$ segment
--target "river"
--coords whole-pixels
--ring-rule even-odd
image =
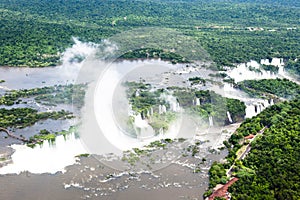
[[[221,147],[223,140],[227,139],[239,124],[234,124],[224,127],[214,127],[207,130],[198,130],[196,124],[189,121],[184,121],[184,125],[190,123],[192,128],[182,130],[185,134],[176,134],[171,138],[182,137],[189,138],[187,146],[197,141],[202,141],[197,157],[183,156],[181,145],[169,147],[167,152],[157,148],[157,155],[173,153],[176,157],[166,162],[164,166],[153,170],[149,165],[147,169],[129,166],[130,170],[117,167],[122,154],[114,155],[109,154],[112,148],[104,145],[117,147],[117,153],[136,147],[140,147],[162,137],[153,138],[148,141],[135,139],[125,136],[126,140],[121,139],[120,135],[112,133],[87,141],[82,134],[77,137],[72,133],[66,137],[58,136],[54,144],[46,142],[32,149],[9,139],[5,142],[0,143],[1,147],[9,145],[16,152],[12,154],[12,163],[0,169],[0,181],[2,186],[0,190],[0,199],[17,199],[21,197],[27,199],[100,199],[140,199],[142,194],[144,199],[202,199],[202,195],[208,185],[208,169],[213,161],[219,161],[226,155],[225,151],[218,152],[208,151],[211,149]],[[94,99],[91,104],[93,106],[95,101],[102,104],[103,108],[91,107],[96,109],[94,123],[104,120],[106,115],[102,112],[108,102],[112,99],[117,100],[115,91],[120,82],[127,80],[137,81],[142,79],[158,88],[173,86],[189,87],[190,86],[185,80],[191,77],[200,76],[205,79],[212,78],[208,75],[216,72],[191,65],[187,66],[180,64],[174,65],[158,60],[148,60],[144,61],[124,61],[115,63],[110,69],[116,68],[123,73],[113,82],[113,77],[106,71],[100,81],[94,83],[93,91]],[[3,93],[7,90],[39,87],[70,83],[83,82],[84,78],[78,76],[82,76],[82,64],[68,62],[57,67],[45,68],[12,68],[4,67],[0,68],[0,79],[7,81],[1,84],[0,89]],[[227,83],[223,86],[208,82],[208,84],[199,86],[199,89],[211,89],[227,97],[236,98],[245,102],[247,107],[246,117],[252,117],[275,102],[265,100],[249,98],[246,94],[233,88]],[[257,67],[255,62],[241,64],[237,68],[227,71],[228,75],[238,81],[250,78],[265,78],[290,77],[284,72],[282,61],[275,59],[272,64],[281,66],[280,72],[276,75],[265,72],[259,74],[249,70],[247,66]],[[28,135],[45,127],[51,127],[55,130],[68,128],[72,122],[48,120],[42,123],[38,123],[33,126],[20,130],[15,130],[16,134],[24,134]],[[77,158],[75,156],[82,153],[95,153],[90,145],[95,145],[103,150],[103,155]],[[115,103],[114,109],[108,111],[113,115],[117,115],[122,106],[119,101]],[[113,90],[104,91],[108,83]],[[253,110],[255,105],[261,105],[258,111]],[[101,162],[109,157],[113,157],[112,161]],[[198,165],[201,172],[194,173]],[[31,102],[33,107],[38,107],[35,102]],[[102,138],[106,142],[95,142]],[[152,160],[150,155],[144,162]],[[170,137],[174,131],[169,134],[164,137]],[[92,46],[85,46],[92,51]],[[119,143],[112,142],[119,139]],[[217,78],[213,80],[221,82]],[[157,157],[151,157],[156,161]],[[75,45],[84,45],[79,43]]]

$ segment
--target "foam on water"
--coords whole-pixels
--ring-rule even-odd
[[[148,123],[148,121],[138,114],[133,113],[135,127],[139,128],[141,132],[141,136],[146,136],[136,138],[132,137],[121,128],[119,123],[116,119],[115,115],[120,114],[114,112],[114,100],[118,99],[118,104],[122,101],[121,97],[115,95],[116,88],[120,86],[125,77],[133,71],[137,70],[140,66],[148,68],[150,67],[154,67],[152,63],[149,66],[143,63],[138,62],[138,63],[129,65],[125,67],[119,67],[120,63],[112,63],[98,81],[94,95],[94,113],[96,117],[97,123],[101,133],[98,133],[97,137],[105,137],[112,146],[119,150],[123,151],[131,149],[135,147],[139,148],[153,141],[163,138],[174,138],[179,133],[178,124],[181,120],[177,123],[177,121],[170,125],[169,130],[161,134],[155,136],[152,127]],[[180,112],[180,108],[178,103],[172,95],[164,95],[159,98],[166,100],[167,102],[174,111]],[[157,105],[159,114],[167,113],[167,109],[166,105]],[[166,65],[155,64],[155,67],[161,67],[165,70],[166,67],[175,67],[170,64]],[[93,153],[102,154],[103,149],[94,148]],[[150,108],[149,115],[153,115],[153,108]],[[148,115],[146,111],[145,115]],[[157,63],[157,61],[152,62]]]
[[[64,138],[64,136],[57,136],[54,144],[49,143],[48,141],[44,141],[42,145],[37,145],[33,148],[31,148],[26,145],[22,145],[16,144],[11,146],[15,151],[12,155],[12,163],[4,167],[0,168],[0,174],[15,173],[20,173],[23,171],[28,171],[34,173],[55,173],[58,171],[63,171],[66,166],[74,164],[76,161],[75,156],[87,152],[81,143],[79,139],[76,138],[74,132]],[[80,41],[76,38],[73,38],[74,44],[62,54],[62,65],[57,67],[51,68],[46,70],[55,71],[54,75],[57,79],[64,80],[75,80],[82,64],[82,61],[90,55],[96,50],[98,45],[93,43],[85,43]],[[35,76],[41,76],[40,69],[28,69],[32,71],[28,71],[25,67],[24,71],[33,81]],[[43,107],[48,111],[52,111],[47,107],[39,104],[35,102],[38,107]],[[51,77],[47,76],[50,80]],[[75,58],[81,58],[78,60]]]
[[[16,173],[18,174],[24,171],[28,171],[32,173],[55,173],[59,171],[63,171],[66,166],[74,164],[76,160],[75,156],[86,152],[81,143],[79,139],[76,139],[75,134],[73,133],[65,137],[63,136],[57,136],[54,144],[49,143],[48,141],[44,141],[42,145],[37,145],[33,148],[31,148],[26,145],[18,145],[16,144],[11,146],[15,151],[12,157],[12,163],[4,167],[0,168],[0,174],[7,174]]]

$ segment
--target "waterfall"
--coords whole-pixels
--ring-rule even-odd
[[[162,114],[162,105],[159,105],[159,114]]]
[[[58,171],[64,171],[65,167],[76,163],[75,156],[88,151],[85,149],[79,138],[77,138],[75,133],[70,133],[65,136],[61,135],[57,136],[55,140],[55,145],[53,145],[46,140],[41,145],[37,145],[33,148],[26,146],[28,145],[15,144],[11,146],[14,150],[14,152],[12,155],[12,162],[5,166],[0,168],[0,174],[7,174],[20,173],[23,171],[28,171],[34,173],[55,173]]]
[[[261,62],[259,63],[266,65],[270,65],[270,63],[269,59],[261,59]]]
[[[274,105],[274,100],[272,99],[270,99],[270,104],[271,106]]]
[[[198,98],[196,98],[196,105],[199,106],[200,104],[200,99]]]
[[[281,66],[277,66],[279,67],[278,72],[279,75],[284,75],[284,66],[283,65],[279,65]]]
[[[283,60],[282,58],[273,58],[270,64],[271,65],[279,67],[280,66],[284,65]]]
[[[213,117],[211,116],[209,116],[209,126],[212,127],[213,125]]]
[[[245,109],[246,114],[245,118],[250,118],[256,115],[257,113],[257,109],[256,105],[255,105],[249,104],[251,105],[246,105],[246,111]]]
[[[135,116],[134,117],[134,125],[139,128],[145,128],[149,126],[150,125],[146,122],[148,121],[143,120],[142,115],[143,114],[139,114]]]
[[[259,108],[259,113],[262,112],[263,108],[262,110],[262,105],[260,103]]]
[[[167,111],[166,106],[164,105],[162,105],[162,113],[166,113]]]
[[[173,112],[178,112],[179,110],[180,109],[179,104],[178,102],[172,102],[171,109]]]
[[[173,102],[172,103],[170,106],[170,110],[176,112],[177,108],[176,109],[176,104],[177,103]]]
[[[155,135],[155,133],[153,129],[148,123],[147,121],[143,119],[141,114],[137,114],[139,115],[134,116],[134,125],[135,131],[137,135],[137,137],[141,139],[151,137]]]
[[[135,95],[136,97],[140,96],[139,90],[136,90]]]
[[[150,115],[149,109],[147,109],[147,113],[146,116],[149,117]]]
[[[164,134],[163,128],[160,128],[159,130],[159,134],[162,135]]]
[[[227,111],[227,116],[230,123],[234,122],[233,121],[231,117],[231,115],[229,111]]]
[[[153,114],[153,108],[151,106],[150,111],[150,116],[154,115]]]
[[[166,106],[164,105],[159,105],[159,114],[160,114],[166,113],[167,109],[166,111]]]

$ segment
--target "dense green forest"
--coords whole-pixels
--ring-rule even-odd
[[[286,59],[294,59],[300,55],[299,44],[300,33],[299,29],[300,7],[298,2],[277,0],[270,2],[270,0],[252,1],[237,0],[229,1],[188,0],[182,1],[157,0],[153,1],[137,0],[132,1],[120,0],[108,0],[104,1],[96,0],[70,0],[66,1],[54,0],[50,2],[46,0],[13,0],[9,1],[0,0],[0,32],[0,65],[17,66],[29,66],[33,67],[52,66],[58,64],[62,52],[73,43],[72,36],[78,37],[82,40],[99,43],[104,39],[121,32],[139,27],[157,27],[172,28],[195,39],[211,56],[214,61],[220,66],[240,62],[248,61],[252,59],[258,60],[262,58],[277,57],[282,57]]]
[[[79,38],[80,41],[101,44],[107,38],[115,41],[119,47],[126,46],[130,50],[120,55],[120,59],[159,58],[176,63],[193,62],[179,51],[176,45],[183,45],[182,41],[192,39],[193,43],[187,43],[188,50],[193,51],[196,46],[205,49],[201,58],[210,59],[215,62],[218,69],[251,60],[269,59],[273,57],[283,58],[288,71],[300,76],[300,1],[290,0],[120,0],[0,0],[0,66],[33,67],[55,66],[61,63],[63,52],[74,44],[73,37]],[[286,79],[248,80],[237,83],[236,87],[244,91],[253,97],[274,97],[292,99],[288,102],[282,102],[267,108],[255,117],[245,120],[232,136],[223,144],[227,147],[228,153],[225,163],[214,163],[209,171],[211,188],[228,180],[226,170],[233,166],[232,175],[240,178],[230,189],[233,199],[300,199],[300,135],[300,112],[300,86]],[[176,118],[176,113],[171,111],[168,102],[161,97],[166,94],[174,97],[181,107],[191,114],[199,116],[207,121],[209,117],[213,117],[215,126],[244,121],[246,104],[238,100],[223,97],[214,92],[175,87],[153,91],[151,85],[143,83],[126,82],[128,97],[134,111],[140,113],[143,119],[152,107],[155,112],[150,123],[157,133],[161,128],[166,130],[170,122]],[[12,90],[0,97],[0,105],[11,106],[15,104],[25,103],[25,98],[33,98],[38,102],[50,105],[61,104],[73,104],[79,107],[83,105],[85,85],[67,85],[21,90]],[[55,112],[43,112],[30,108],[0,108],[0,126],[8,128],[23,128],[45,119],[68,119],[74,117],[72,113],[63,110]],[[265,131],[251,143],[251,151],[244,160],[237,159],[239,150],[250,143],[244,137],[251,134],[256,135],[261,130]],[[56,135],[64,135],[73,130],[72,126],[69,131],[52,132],[47,130],[42,130],[30,140],[54,140]],[[132,31],[134,37],[139,38],[136,43],[143,41],[138,48],[131,51],[132,36],[126,31]],[[206,84],[206,80],[197,77],[188,79],[191,84]],[[146,36],[135,30],[149,27],[156,27]],[[185,150],[193,156],[199,151],[198,146],[190,146]],[[150,144],[154,147],[162,147],[171,141],[166,139],[162,142],[154,142]],[[167,112],[158,116],[159,105],[166,105]],[[279,68],[267,66],[261,67],[276,72]],[[149,44],[157,41],[156,47],[144,47],[144,44]],[[144,150],[134,149],[136,155],[141,154]],[[227,111],[231,114],[232,122],[227,118]],[[160,43],[163,39],[168,45],[164,46]],[[217,75],[226,79],[226,73]],[[223,81],[234,83],[233,79],[227,79]],[[169,29],[168,35],[163,33]],[[197,106],[195,100],[200,100]],[[208,191],[205,196],[212,192]]]
[[[155,59],[159,58],[166,61],[171,61],[172,64],[181,63],[189,63],[189,62],[186,58],[181,55],[175,53],[169,52],[163,51],[165,50],[160,49],[146,48],[148,49],[143,48],[142,49],[138,49],[133,51],[126,52],[126,53],[120,56],[120,59],[137,59],[135,58],[144,59]]]
[[[298,58],[296,61],[289,61],[286,66],[285,68],[290,72],[299,76],[300,76],[300,62]]]
[[[236,87],[244,91],[253,97],[266,97],[271,94],[272,95],[283,98],[290,99],[294,98],[300,95],[300,86],[297,84],[288,80],[289,79],[282,79],[276,78],[278,79],[272,79],[252,80],[247,80],[237,83]]]
[[[224,163],[220,163],[214,162],[209,172],[210,178],[210,189],[214,187],[219,183],[225,184],[228,179],[225,172],[233,165],[232,171],[232,175],[238,177],[239,181],[234,184],[229,190],[232,194],[232,199],[299,199],[300,195],[299,191],[299,172],[300,168],[299,163],[300,155],[299,146],[300,140],[299,136],[300,130],[299,122],[300,106],[300,99],[279,103],[267,108],[257,116],[245,120],[232,136],[224,144],[227,148],[229,152]],[[243,137],[253,134],[255,135],[265,128],[262,134],[257,137],[251,144],[251,150],[244,160],[237,159],[238,151],[249,143]],[[212,191],[211,189],[204,194],[205,197],[211,195]]]
[[[288,199],[295,200],[300,198],[300,178],[299,174],[300,168],[299,162],[300,158],[300,136],[299,138],[300,128],[299,118],[300,112],[300,100],[297,99],[290,102],[285,102],[274,106],[268,109],[255,118],[254,121],[259,121],[261,126],[268,126],[262,137],[259,138],[251,144],[252,148],[250,153],[242,163],[243,166],[237,168],[237,174],[240,174],[239,181],[230,188],[230,192],[232,193],[232,199]],[[245,173],[245,167],[255,172],[253,173]],[[257,126],[252,121],[251,126]]]
[[[7,127],[22,128],[29,126],[30,126],[41,120],[52,119],[56,120],[61,119],[68,119],[73,118],[73,117],[72,113],[63,110],[59,111],[47,112],[38,112],[37,110],[29,108],[15,108],[9,109],[1,108],[0,111],[0,127],[9,128]]]

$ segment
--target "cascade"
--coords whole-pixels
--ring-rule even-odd
[[[234,122],[233,121],[231,115],[229,111],[227,111],[227,116],[230,123]]]
[[[166,113],[167,111],[166,106],[164,105],[162,105],[162,113]]]
[[[152,137],[154,135],[154,131],[150,125],[149,125],[147,121],[143,119],[141,114],[137,114],[139,115],[134,116],[134,127],[138,138],[142,139],[145,138]]]
[[[259,113],[262,112],[263,108],[262,110],[262,105],[260,103],[259,108]]]
[[[209,126],[212,127],[213,125],[213,117],[211,116],[209,116]]]
[[[135,95],[136,97],[140,96],[139,90],[136,90]]]
[[[176,103],[174,102],[172,102],[170,106],[170,110],[176,112]]]
[[[159,114],[162,114],[162,105],[159,105]]]
[[[245,109],[246,114],[245,118],[250,118],[256,115],[255,106],[251,105],[246,105],[246,111]]]
[[[198,98],[196,98],[196,105],[199,106],[200,104],[200,99]]]
[[[159,130],[159,134],[162,135],[164,133],[163,128],[160,128]]]

